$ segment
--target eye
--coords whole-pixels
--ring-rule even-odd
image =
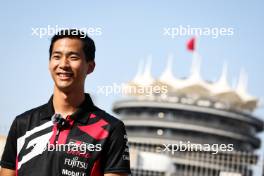
[[[60,59],[60,55],[54,55],[53,54],[52,59],[59,60]]]
[[[69,59],[74,60],[78,60],[80,58],[77,56],[73,56],[75,55],[69,57],[71,58]]]

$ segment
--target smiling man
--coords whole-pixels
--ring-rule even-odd
[[[94,105],[89,95],[85,93],[84,89],[86,76],[94,71],[95,65],[94,59],[95,55],[95,46],[93,40],[84,33],[76,29],[62,30],[52,38],[50,47],[49,70],[54,83],[54,91],[48,102],[43,105],[25,112],[15,118],[10,129],[1,162],[1,168],[0,176],[12,176],[16,175],[23,176],[53,176],[64,175],[87,176],[125,176],[130,174],[129,153],[125,128],[123,122],[105,112]]]

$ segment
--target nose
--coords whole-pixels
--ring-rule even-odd
[[[64,57],[60,59],[59,67],[62,68],[69,67],[69,63],[67,58],[65,57]]]

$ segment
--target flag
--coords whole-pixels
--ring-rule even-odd
[[[187,45],[187,49],[192,52],[195,50],[195,37],[192,37],[189,41],[188,39]]]

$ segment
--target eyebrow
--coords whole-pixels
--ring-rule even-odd
[[[62,52],[56,51],[55,51],[51,53],[53,54],[51,55],[56,54],[62,54]]]
[[[80,54],[78,52],[70,51],[71,52],[67,52],[66,55],[68,56],[72,55],[76,55],[80,57]],[[52,55],[57,54],[62,54],[62,52],[58,51],[54,51],[52,54]]]
[[[67,52],[66,54],[67,56],[74,55],[80,56],[81,55],[77,52],[70,51],[72,52]]]

